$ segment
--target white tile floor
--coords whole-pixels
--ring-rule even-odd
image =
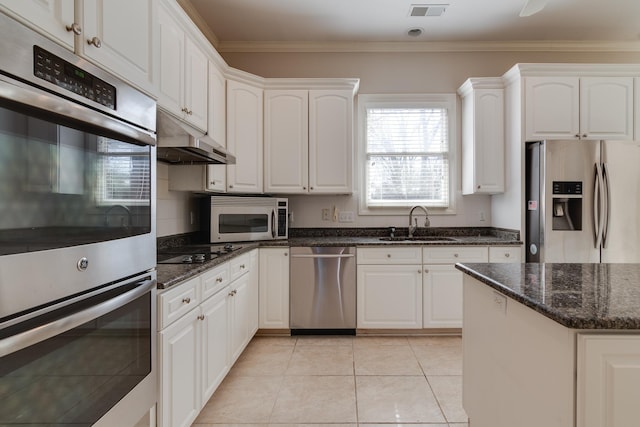
[[[225,380],[204,408],[192,427],[217,427],[240,424],[244,427],[252,426],[303,425],[314,427],[324,424],[332,424],[326,427],[375,427],[412,424],[416,427],[468,427],[466,414],[461,405],[461,378],[462,358],[461,339],[457,337],[304,337],[255,337],[240,357]]]

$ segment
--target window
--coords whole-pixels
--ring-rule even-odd
[[[363,191],[360,206],[360,214],[394,214],[393,210],[405,212],[407,207],[423,205],[443,213],[454,213],[452,195],[455,146],[455,95],[360,95],[359,100],[360,106]]]

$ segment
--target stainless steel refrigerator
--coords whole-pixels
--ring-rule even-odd
[[[525,201],[526,217],[526,262],[607,263],[640,262],[640,141],[551,140],[526,143],[526,178]]]

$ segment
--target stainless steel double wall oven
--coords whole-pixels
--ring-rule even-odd
[[[156,101],[0,13],[0,173],[0,402],[0,425],[111,426],[134,426],[156,402],[155,313],[156,293],[155,180]]]

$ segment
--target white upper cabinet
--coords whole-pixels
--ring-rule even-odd
[[[74,0],[0,0],[0,9],[22,20],[56,42],[72,50],[74,47],[74,35],[72,26],[75,24],[74,15]],[[81,29],[81,23],[76,23],[76,28]]]
[[[289,90],[266,90],[265,95],[265,192],[299,194],[346,194],[352,192],[353,102],[353,90],[311,89],[293,89]]]
[[[582,139],[616,139],[633,140],[634,103],[634,79],[630,77],[582,77],[580,81],[580,135]]]
[[[353,90],[310,90],[309,95],[309,192],[315,194],[321,193],[330,194],[347,194],[352,192],[353,136]]]
[[[38,30],[46,36],[92,62],[149,93],[156,93],[155,85],[157,80],[155,73],[157,45],[157,5],[153,0],[111,0],[107,1],[89,0],[0,0],[0,8]]]
[[[495,194],[504,192],[504,176],[505,172],[504,157],[504,91],[501,79],[491,78],[474,78],[466,81],[458,91],[462,99],[462,158],[463,194]]]
[[[278,193],[306,193],[308,188],[308,167],[309,149],[308,121],[309,99],[307,90],[265,90],[264,133],[265,192]]]
[[[226,148],[226,79],[224,75],[212,61],[209,61],[209,86],[208,115],[208,134],[215,142]]]
[[[633,77],[525,77],[525,136],[527,140],[546,139],[633,139],[633,122],[634,118],[633,105]]]
[[[154,65],[154,55],[157,55],[157,1],[151,0],[110,0],[106,1],[92,0],[85,0],[80,2],[83,6],[83,33],[81,39],[76,48],[77,53],[106,68],[137,86],[149,92],[155,92],[154,85],[157,69]]]
[[[203,131],[206,131],[208,118],[207,110],[208,82],[208,58],[188,33],[185,26],[175,18],[176,14],[174,10],[170,10],[162,3],[158,12],[159,30],[160,62],[159,95],[158,100],[159,106]]]
[[[263,89],[246,83],[233,80],[227,80],[227,150],[236,157],[236,164],[227,166],[227,191],[241,193],[263,193]]]

